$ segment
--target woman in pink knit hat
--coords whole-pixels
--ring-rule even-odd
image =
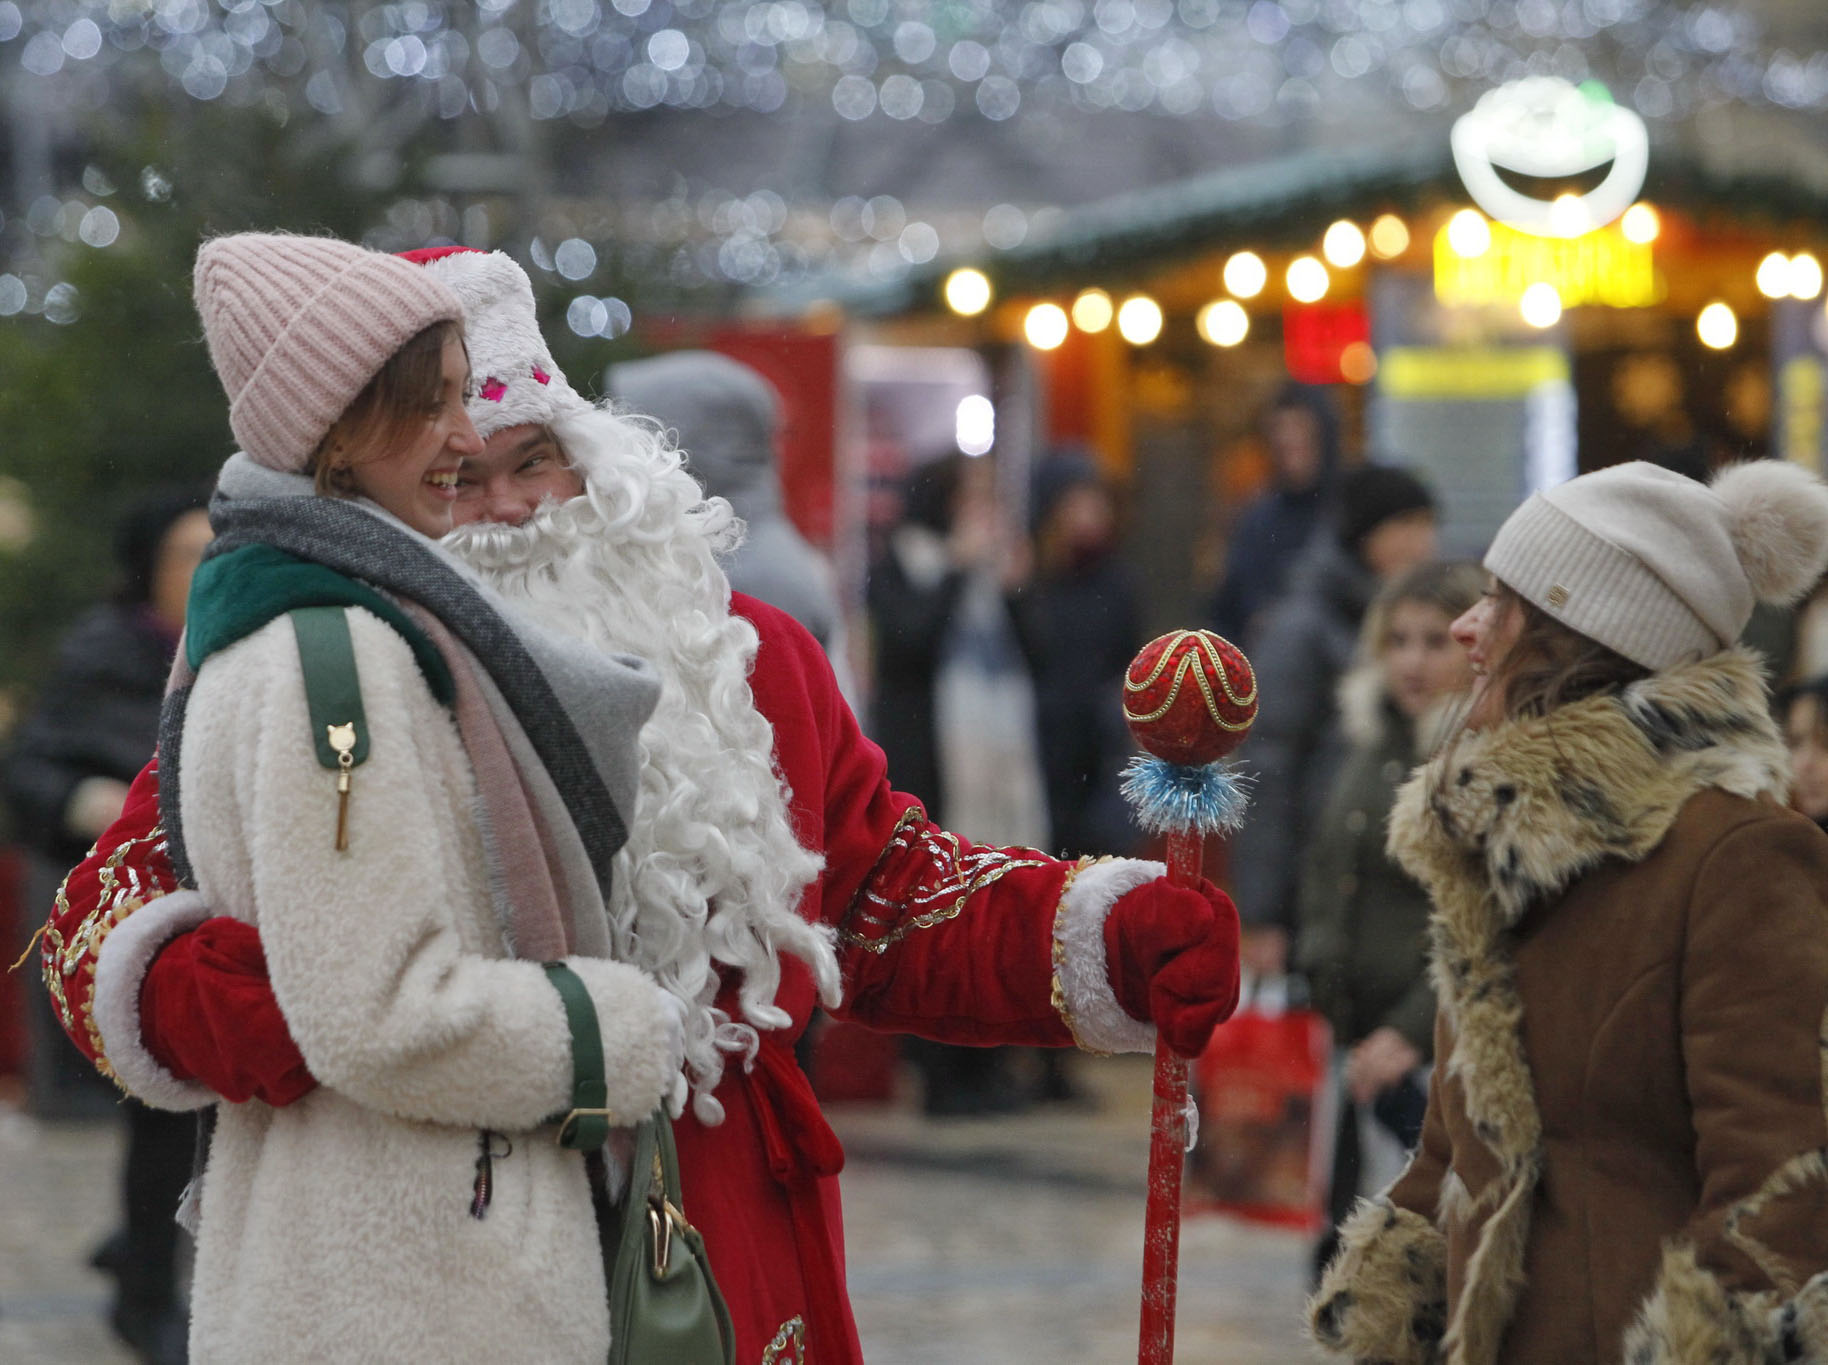
[[[635,1119],[679,1098],[684,1041],[680,1008],[643,970],[611,960],[606,897],[636,792],[635,734],[655,704],[657,685],[647,664],[552,637],[519,618],[434,541],[449,529],[459,463],[482,447],[464,407],[470,376],[457,297],[420,266],[329,239],[251,234],[209,241],[197,258],[196,299],[242,452],[224,466],[210,513],[217,537],[195,579],[186,636],[160,727],[161,833],[182,886],[110,926],[109,985],[137,998],[148,961],[175,934],[218,911],[256,923],[286,1026],[321,1085],[281,1108],[257,1099],[220,1105],[200,1186],[190,1354],[202,1365],[260,1360],[604,1361],[610,1333],[594,1200],[607,1196],[602,1111]],[[600,1041],[598,1074],[584,1076],[573,1043],[586,1028]],[[195,1105],[183,1075],[164,1081],[172,1107]],[[97,1018],[101,1031],[132,1032],[131,1022]]]
[[[1533,497],[1503,524],[1485,560],[1489,590],[1453,627],[1477,674],[1465,730],[1400,791],[1390,822],[1390,851],[1430,892],[1437,1056],[1422,1139],[1402,1177],[1341,1227],[1341,1250],[1309,1309],[1313,1338],[1339,1355],[1412,1365],[1757,1365],[1765,1361],[1828,1362],[1828,1146],[1823,1054],[1828,987],[1828,836],[1784,805],[1789,762],[1769,709],[1762,660],[1736,643],[1757,601],[1794,602],[1828,565],[1828,487],[1798,466],[1770,461],[1729,467],[1708,485],[1641,462],[1604,469]]]

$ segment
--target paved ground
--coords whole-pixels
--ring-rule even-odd
[[[1082,1072],[1098,1100],[1091,1110],[1053,1108],[996,1120],[924,1120],[905,1107],[841,1108],[832,1116],[851,1154],[844,1180],[853,1296],[870,1365],[949,1365],[953,1362],[1094,1365],[1134,1360],[1149,1076],[1142,1059],[1087,1060]],[[119,1136],[109,1124],[42,1124],[0,1106],[0,1362],[39,1365],[131,1365],[101,1325],[106,1283],[83,1262],[110,1224]],[[1282,1365],[1310,1359],[1294,1329],[1303,1283],[1301,1241],[1287,1235],[1202,1216],[1184,1228],[1177,1358],[1183,1364]]]

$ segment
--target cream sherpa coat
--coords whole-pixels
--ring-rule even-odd
[[[207,662],[188,705],[181,808],[199,893],[168,896],[134,917],[135,939],[155,949],[200,902],[258,922],[275,991],[290,1028],[321,1088],[282,1111],[257,1102],[222,1106],[201,1197],[190,1354],[199,1365],[245,1365],[249,1362],[514,1361],[601,1363],[609,1341],[602,1260],[581,1156],[559,1148],[542,1120],[569,1106],[572,1058],[563,1007],[537,963],[506,960],[473,811],[474,779],[454,723],[429,695],[403,639],[371,615],[351,609],[349,618],[372,738],[372,755],[354,774],[348,852],[334,850],[335,780],[315,759],[292,625],[282,617]],[[670,1088],[677,1057],[676,1018],[659,988],[639,969],[599,959],[572,959],[599,1010],[613,1109],[634,1118],[650,1111]],[[495,1162],[493,1201],[480,1221],[469,1213],[482,1128],[505,1134],[513,1153]]]

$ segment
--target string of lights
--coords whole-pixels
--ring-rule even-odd
[[[947,125],[963,133],[1070,113],[1258,126],[1364,119],[1368,100],[1397,119],[1443,117],[1499,83],[1533,75],[1602,82],[1653,126],[1723,104],[1806,110],[1828,106],[1828,53],[1773,38],[1755,5],[1637,0],[945,0],[919,4],[863,0],[479,0],[475,3],[311,3],[306,0],[0,0],[0,87],[21,104],[97,110],[119,85],[259,111],[274,119],[427,130],[431,139],[474,118],[527,121],[567,138],[625,120],[715,115],[780,119],[784,133],[814,124]],[[575,287],[564,316],[579,336],[617,337],[631,325],[631,304],[600,278],[611,259],[650,288],[723,300],[737,290],[833,276],[892,282],[950,256],[1014,249],[1045,235],[1057,210],[1015,203],[939,208],[880,194],[791,203],[772,188],[743,193],[683,182],[658,201],[595,206],[542,193],[540,218],[517,237],[531,263],[555,288]],[[80,310],[39,259],[35,243],[106,249],[130,223],[133,196],[156,203],[164,173],[155,167],[118,198],[91,185],[0,207],[16,274],[0,280],[0,307],[70,321]],[[496,246],[502,239],[476,194],[424,193],[402,198],[369,237],[392,249],[439,238]],[[1306,257],[1286,283],[1294,297],[1325,287],[1319,260]],[[1238,327],[1230,311],[1212,318],[1220,336]]]
[[[445,119],[493,106],[507,83],[524,87],[530,116],[594,126],[615,114],[661,109],[740,109],[767,114],[822,100],[846,120],[1000,120],[1063,107],[1237,120],[1328,119],[1338,87],[1371,82],[1420,112],[1460,105],[1466,92],[1532,74],[1604,80],[1647,120],[1673,118],[1721,101],[1802,109],[1828,105],[1828,55],[1771,44],[1754,6],[1657,0],[957,0],[915,5],[868,0],[479,0],[475,3],[312,4],[297,0],[0,0],[0,62],[44,79],[97,80],[125,62],[152,62],[191,98],[253,103],[273,97],[331,115],[343,107],[347,74],[418,87]]]

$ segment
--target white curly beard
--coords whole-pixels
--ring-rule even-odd
[[[547,501],[522,527],[475,523],[457,529],[444,542],[534,619],[599,647],[643,655],[657,668],[663,683],[658,708],[641,733],[639,799],[617,866],[609,911],[618,956],[645,968],[688,1007],[686,1065],[697,1115],[707,1124],[721,1121],[723,1108],[712,1095],[732,1051],[750,1056],[759,1041],[754,1029],[787,1027],[790,1017],[772,1002],[780,981],[779,953],[789,951],[809,964],[827,1005],[839,1001],[839,977],[831,932],[801,918],[796,906],[823,861],[798,843],[790,824],[786,786],[774,767],[772,727],[755,707],[747,679],[760,642],[752,625],[729,612],[729,587],[715,556],[739,543],[743,528],[723,499],[706,499],[675,450],[644,421],[590,408],[553,424],[554,434],[586,481],[586,494],[561,504]],[[719,964],[740,971],[741,1023],[714,1006]]]

